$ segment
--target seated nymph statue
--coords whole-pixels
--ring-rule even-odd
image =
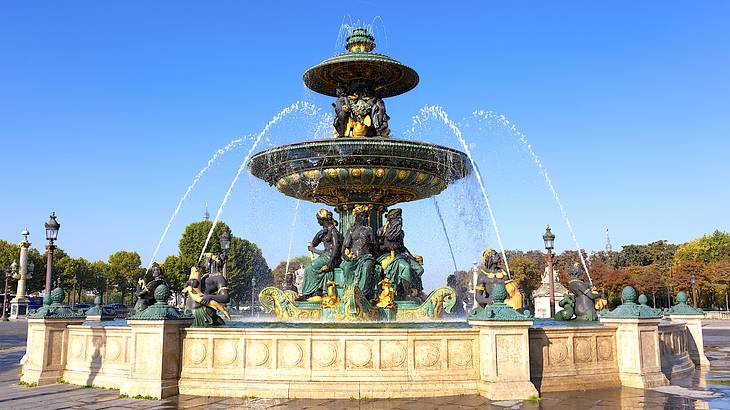
[[[378,262],[381,266],[385,275],[396,290],[396,296],[398,300],[417,300],[422,294],[423,288],[421,278],[424,271],[422,266],[404,245],[404,236],[402,216],[402,210],[397,207],[387,212],[385,225],[378,230],[378,236],[380,251],[385,253],[378,258]]]
[[[344,288],[354,282],[367,299],[371,301],[375,297],[380,274],[380,266],[376,264],[373,254],[377,246],[377,239],[372,228],[368,223],[368,213],[371,207],[364,205],[356,205],[352,213],[355,219],[353,225],[348,229],[344,239],[343,248],[343,261],[340,266],[345,280]]]
[[[305,269],[301,290],[301,296],[296,299],[302,301],[315,296],[321,296],[326,293],[326,287],[328,282],[334,280],[334,268],[338,265],[341,255],[341,250],[342,238],[337,228],[337,221],[334,220],[331,212],[325,209],[320,209],[316,215],[318,224],[323,228],[314,236],[312,242],[307,246],[313,259]],[[319,244],[323,244],[325,249],[321,250],[316,248]],[[319,256],[314,257],[315,253]]]

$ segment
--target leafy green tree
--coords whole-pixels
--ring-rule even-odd
[[[533,258],[526,256],[516,256],[509,260],[511,278],[516,281],[519,285],[520,292],[525,296],[525,300],[530,300],[534,291],[540,286],[542,274],[539,263]]]
[[[108,262],[109,272],[108,272],[110,283],[114,285],[121,294],[121,299],[123,302],[125,293],[131,292],[138,280],[143,275],[145,270],[141,265],[141,260],[138,252],[123,251],[119,251],[109,256]]]
[[[183,266],[189,270],[191,267],[196,266],[208,233],[212,226],[213,222],[208,220],[202,221],[189,224],[185,229],[179,243],[179,254]],[[230,229],[223,221],[217,223],[207,247],[206,252],[216,253],[220,253],[220,236],[224,229]]]
[[[166,279],[171,289],[175,292],[179,292],[184,288],[185,284],[189,277],[190,270],[183,265],[181,256],[171,255],[167,257],[162,265]]]

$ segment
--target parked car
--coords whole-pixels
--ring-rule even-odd
[[[28,296],[29,303],[28,308],[29,310],[33,309],[33,310],[37,309],[41,307],[43,303],[43,298],[40,296],[30,296],[29,298]]]

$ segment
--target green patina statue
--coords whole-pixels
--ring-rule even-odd
[[[574,316],[574,308],[573,310],[574,300],[573,295],[569,293],[565,293],[562,299],[557,304],[563,309],[555,313],[554,318],[555,320],[562,321],[572,320]]]
[[[393,208],[386,215],[386,221],[384,225],[378,232],[378,236],[381,252],[385,252],[378,258],[378,262],[382,267],[384,274],[395,288],[397,300],[411,300],[418,301],[423,300],[421,277],[424,271],[422,266],[414,255],[404,245],[405,234],[403,230],[402,210],[398,208]]]
[[[344,282],[344,288],[354,283],[360,290],[367,300],[373,300],[376,294],[378,279],[381,273],[380,265],[376,261],[373,255],[377,247],[377,239],[367,219],[369,207],[365,205],[356,205],[352,213],[355,219],[352,226],[348,229],[344,239],[343,248],[343,260],[340,266],[343,272]]]
[[[322,228],[314,237],[312,241],[308,246],[312,260],[305,270],[301,291],[301,295],[297,300],[302,301],[315,297],[322,297],[326,292],[328,282],[334,280],[334,269],[340,261],[342,239],[341,235],[337,229],[337,221],[334,220],[331,212],[325,209],[320,209],[317,213],[317,222]],[[323,250],[316,249],[319,244],[323,244],[324,248]],[[319,256],[314,257],[315,253]]]

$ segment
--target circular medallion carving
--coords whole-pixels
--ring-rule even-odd
[[[237,358],[237,348],[233,342],[227,342],[216,348],[215,357],[217,362],[223,365],[229,365],[235,362]]]
[[[120,357],[121,353],[121,348],[119,342],[115,341],[113,341],[109,343],[106,351],[107,359],[112,360],[116,360]]]
[[[434,367],[438,363],[440,355],[440,350],[438,346],[434,344],[427,344],[422,346],[417,350],[416,357],[416,362],[422,367]]]
[[[554,365],[559,364],[565,361],[568,354],[568,350],[566,345],[562,342],[560,343],[551,343],[549,346],[549,355],[550,365]]]
[[[313,357],[316,364],[322,367],[330,367],[336,362],[337,358],[337,347],[335,343],[329,342],[325,342],[323,343],[319,343],[315,345],[313,353]]]
[[[604,360],[610,360],[613,355],[613,347],[611,341],[607,339],[599,339],[597,347],[597,352],[599,359]]]
[[[207,354],[207,349],[204,343],[200,342],[192,342],[189,348],[190,360],[191,364],[198,364],[202,363],[205,359]]]
[[[385,367],[399,367],[403,366],[406,360],[406,349],[402,342],[394,341],[396,342],[387,343],[382,346],[381,355],[381,361]]]
[[[269,356],[269,350],[266,344],[259,342],[255,342],[250,345],[248,354],[252,364],[255,366],[261,366],[265,364],[268,360]]]
[[[295,366],[301,363],[303,356],[303,349],[297,344],[291,343],[285,345],[282,351],[282,357],[285,363],[290,366]]]
[[[592,351],[590,342],[587,340],[576,340],[574,349],[575,351],[575,357],[577,361],[583,362],[587,362],[592,360]]]
[[[449,358],[450,364],[460,367],[465,367],[469,365],[472,361],[472,343],[469,341],[454,341],[449,344]]]
[[[353,343],[348,349],[347,353],[348,361],[353,365],[357,367],[363,367],[369,364],[372,358],[372,351],[371,347],[367,344],[361,342],[359,343]]]

